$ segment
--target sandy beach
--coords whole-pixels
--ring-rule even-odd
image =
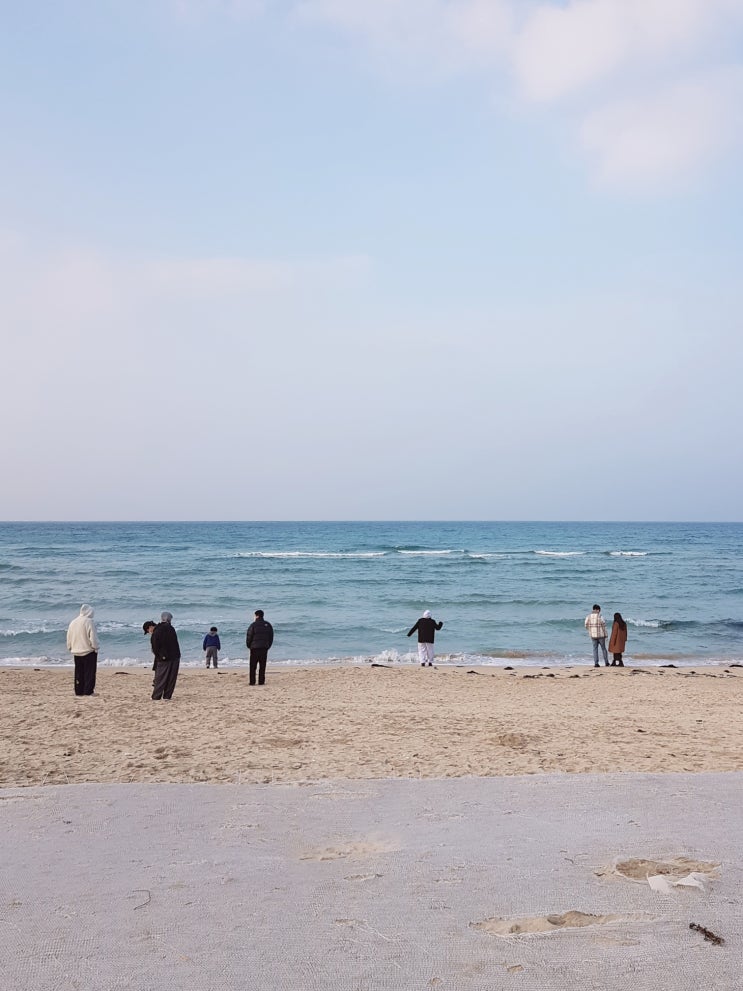
[[[5,786],[99,782],[208,782],[231,783],[294,782],[339,778],[425,778],[626,771],[663,772],[733,771],[743,769],[743,668],[611,669],[475,669],[359,668],[271,671],[265,688],[250,688],[245,671],[182,669],[173,701],[156,704],[149,699],[152,674],[146,670],[99,670],[96,697],[75,698],[71,670],[0,670],[2,745],[0,752],[0,783]]]

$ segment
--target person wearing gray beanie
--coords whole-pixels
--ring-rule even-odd
[[[151,639],[152,648],[155,659],[155,675],[152,696],[152,700],[171,700],[178,675],[181,655],[177,634],[171,622],[173,617],[169,611],[163,611],[161,615],[161,622],[155,626]]]

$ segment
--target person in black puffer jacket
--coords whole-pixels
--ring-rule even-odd
[[[418,633],[418,655],[422,666],[433,666],[435,632],[441,629],[443,625],[443,621],[437,622],[432,618],[429,610],[426,610],[421,617],[410,630],[407,635],[409,638],[417,629]]]
[[[248,628],[246,635],[246,645],[250,650],[249,684],[254,687],[256,683],[256,669],[258,672],[258,685],[264,685],[268,650],[270,649],[273,643],[274,632],[271,624],[264,620],[264,611],[259,609],[255,611],[255,618]]]

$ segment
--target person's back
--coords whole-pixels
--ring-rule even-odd
[[[607,631],[605,622],[601,613],[601,606],[595,603],[591,613],[585,618],[584,625],[592,639],[594,667],[599,667],[598,654],[600,648],[603,655],[605,665],[608,666],[608,656],[606,646]]]
[[[418,635],[418,642],[425,643],[435,643],[435,632],[442,629],[443,622],[436,622],[430,615],[421,617],[416,623],[408,634],[410,637],[417,629]]]
[[[272,647],[274,634],[272,625],[265,620],[263,610],[258,609],[254,614],[254,620],[249,626],[246,633],[246,645],[249,649],[250,654],[249,661],[249,685],[256,686],[256,673],[258,677],[257,685],[264,685],[268,651]]]
[[[176,631],[169,621],[162,621],[156,625],[152,634],[151,643],[156,659],[170,662],[180,660],[181,654],[177,635]]]
[[[270,623],[260,616],[254,620],[248,628],[246,635],[246,646],[251,649],[270,649],[273,642],[273,629]]]
[[[99,649],[95,625],[93,621],[94,611],[91,606],[84,604],[81,608],[78,616],[73,619],[69,625],[67,633],[67,648],[74,655],[79,656],[88,654]]]
[[[69,624],[66,638],[68,650],[72,653],[75,668],[74,683],[75,694],[79,696],[93,695],[95,689],[99,644],[95,625],[93,621],[94,611],[90,605],[83,604],[77,617]]]
[[[435,632],[443,627],[443,621],[437,622],[432,618],[429,610],[425,610],[422,616],[417,621],[407,634],[409,638],[417,629],[418,635],[418,653],[421,666],[433,666]]]
[[[584,624],[589,634],[593,638],[607,637],[607,628],[603,617],[600,611],[593,610],[586,618]]]

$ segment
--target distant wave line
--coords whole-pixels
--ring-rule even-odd
[[[554,557],[560,558],[578,556],[584,556],[586,552],[584,551],[558,551],[536,550],[533,553],[539,556]]]
[[[373,558],[386,556],[386,552],[382,551],[356,552],[327,552],[293,551],[247,551],[245,552],[236,552],[233,557],[240,558],[276,558],[280,559],[291,558],[301,558],[320,559],[324,558],[335,559],[360,558]]]

